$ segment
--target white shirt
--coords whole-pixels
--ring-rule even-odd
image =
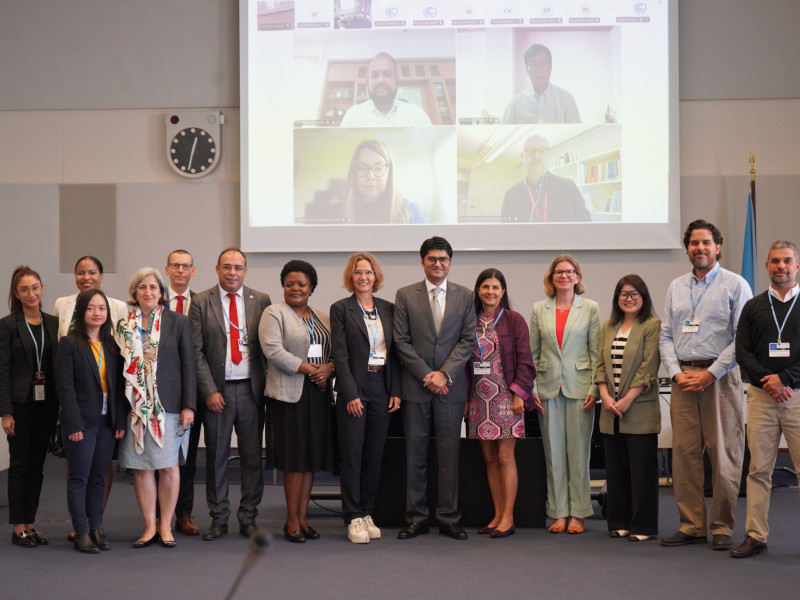
[[[784,298],[781,297],[778,291],[774,289],[772,285],[770,285],[768,290],[770,295],[782,302],[790,301],[796,295],[800,292],[800,285],[795,283],[794,287],[789,290]]]
[[[241,287],[235,292],[238,321],[238,325],[240,329],[239,335],[242,342],[240,347],[242,359],[238,365],[233,363],[231,359],[230,320],[230,304],[231,300],[228,296],[228,292],[219,287],[220,296],[223,308],[227,341],[226,348],[226,355],[225,378],[227,381],[246,379],[250,378],[249,365],[250,367],[248,344],[248,340],[243,295],[243,287]]]
[[[189,314],[189,309],[191,301],[191,293],[188,288],[183,294],[179,294],[173,290],[170,285],[168,289],[169,307],[175,313],[177,306],[177,298],[179,295],[184,297],[183,309],[183,313],[185,316]]]
[[[340,125],[342,127],[409,127],[432,126],[430,119],[423,109],[414,104],[408,102],[395,100],[393,105],[386,115],[379,111],[371,99],[365,102],[350,107],[345,114]]]

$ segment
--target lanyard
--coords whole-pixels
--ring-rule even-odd
[[[37,372],[41,372],[42,368],[42,364],[44,353],[44,346],[45,342],[44,337],[44,319],[41,319],[41,351],[37,343],[27,319],[25,319],[25,322],[32,339],[34,343],[35,348],[35,352],[37,363]]]
[[[541,213],[536,202],[542,198],[542,192],[545,176],[543,175],[540,182],[538,195],[535,200],[525,178],[523,181],[532,206],[530,222],[531,222],[534,212],[539,219],[539,222],[547,222],[548,206],[548,194],[545,189],[544,196],[543,209]]]
[[[292,311],[299,320],[303,325],[309,334],[311,341],[311,345],[316,344],[316,337],[314,332],[315,328],[315,322],[313,312],[309,307],[309,311],[311,323],[310,329],[308,325],[292,308]]]
[[[504,311],[504,308],[501,308],[501,310],[497,317],[494,320],[492,327],[489,332],[484,338],[484,343],[481,342],[476,329],[475,337],[480,353],[481,361],[483,361],[483,350],[485,345],[485,341],[490,337],[492,333]]]
[[[771,294],[767,293],[768,298],[774,321],[778,330],[778,343],[781,343],[781,334],[798,297],[798,294],[795,295],[793,300],[783,320],[782,324],[778,325],[778,321],[776,315]]]
[[[702,292],[695,303],[693,292],[693,282],[695,278],[692,274],[690,277],[690,300],[692,308],[691,318],[694,320],[697,307],[711,284],[719,273],[719,269],[706,283],[704,288]]]
[[[371,320],[367,314],[365,310],[358,299],[357,300],[358,304],[364,317],[365,322],[372,339],[371,354],[373,354],[377,351],[378,331],[378,326],[377,322],[379,318],[377,304],[376,302],[374,308],[376,316],[376,323],[374,332],[370,324]]]

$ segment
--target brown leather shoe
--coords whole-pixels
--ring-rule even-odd
[[[760,553],[761,552],[767,552],[767,543],[759,541],[749,535],[747,535],[743,543],[739,546],[730,551],[733,558],[748,558]]]
[[[199,535],[199,528],[194,524],[191,516],[183,516],[176,519],[176,527],[177,531],[185,535],[192,536]]]

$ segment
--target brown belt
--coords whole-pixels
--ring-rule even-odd
[[[717,359],[703,359],[697,360],[679,361],[680,366],[686,366],[698,368],[707,368],[711,366]]]
[[[370,372],[382,372],[386,369],[384,365],[368,365],[367,369],[369,373]]]

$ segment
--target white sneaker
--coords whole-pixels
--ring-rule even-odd
[[[352,520],[348,527],[348,539],[353,543],[368,543],[370,540],[370,536],[366,529],[366,525],[363,519],[357,518]]]
[[[368,515],[363,518],[364,525],[368,533],[370,539],[381,539],[381,531],[374,523],[371,516]]]

